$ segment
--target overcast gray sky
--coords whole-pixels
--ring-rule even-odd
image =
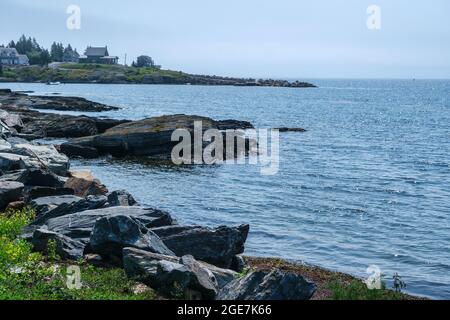
[[[165,68],[195,73],[237,76],[290,78],[450,78],[450,0],[421,1],[393,0],[232,0],[89,0],[0,0],[0,44],[5,44],[23,34],[32,36],[48,48],[54,40],[72,44],[82,53],[87,45],[99,46],[108,45],[111,54],[119,56],[124,61],[124,54],[128,53],[128,63],[139,54],[149,54]],[[71,3],[81,8],[81,30],[68,30],[66,26],[67,15],[66,10]],[[365,24],[369,16],[366,11],[372,3],[381,7],[381,30],[369,30]]]

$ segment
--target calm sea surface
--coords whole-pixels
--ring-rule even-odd
[[[202,166],[183,168],[109,159],[73,161],[73,168],[90,168],[111,190],[126,188],[143,204],[169,210],[181,223],[211,225],[250,223],[251,229],[245,253],[249,255],[286,257],[365,277],[368,265],[378,265],[388,282],[396,271],[408,285],[408,292],[436,298],[450,298],[450,81],[330,80],[311,80],[321,88],[315,89],[141,85],[71,85],[49,86],[38,84],[0,84],[16,90],[33,90],[39,94],[58,93],[83,97],[104,103],[123,107],[121,111],[105,112],[100,115],[118,118],[137,119],[166,114],[182,113],[209,116],[215,119],[231,118],[250,121],[259,129],[285,126],[307,128],[307,133],[280,133],[280,169],[276,176],[261,176],[259,166],[245,165]]]

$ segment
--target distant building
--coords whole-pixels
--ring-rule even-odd
[[[65,50],[64,54],[63,52],[63,57],[62,62],[67,62],[65,63],[74,62],[76,63],[79,62],[80,55],[75,51],[73,50]]]
[[[79,58],[79,63],[86,63],[109,64],[117,64],[119,59],[117,56],[109,56],[108,50],[106,46],[104,47],[94,47],[88,46],[83,56],[82,54]]]
[[[25,55],[20,55],[15,48],[8,48],[0,47],[0,64],[5,65],[27,65],[29,64],[29,60],[27,56]]]

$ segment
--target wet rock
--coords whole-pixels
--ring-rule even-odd
[[[79,157],[87,159],[91,159],[99,157],[99,153],[97,149],[92,147],[84,146],[79,145],[70,143],[65,143],[60,146],[60,152],[66,155],[70,158],[75,158]]]
[[[108,202],[110,206],[132,206],[137,205],[137,203],[131,194],[130,194],[125,190],[119,190],[111,192],[108,196]]]
[[[119,110],[121,108],[106,105],[98,103],[79,97],[50,96],[28,96],[31,103],[28,107],[35,109],[42,109],[64,111],[71,111],[94,112],[98,112],[115,110]]]
[[[230,268],[234,256],[244,252],[244,246],[249,230],[249,225],[242,225],[238,227],[231,227],[223,226],[213,229],[197,226],[184,227],[172,226],[152,229],[163,241],[169,249],[171,249],[177,256],[192,255],[197,259],[217,266],[223,268]]]
[[[219,286],[213,272],[200,262],[196,261],[192,256],[185,256],[181,258],[160,255],[132,248],[123,248],[123,263],[125,271],[128,277],[138,280],[167,295],[178,298],[191,298],[194,291],[196,298],[209,299],[214,299],[218,291]]]
[[[0,211],[4,210],[9,203],[12,202],[18,201],[22,197],[22,193],[24,186],[23,184],[19,182],[9,181],[0,181]]]
[[[309,300],[313,295],[316,289],[316,285],[297,274],[289,273],[279,270],[272,271],[254,271],[242,278],[237,279],[229,283],[228,285],[221,289],[217,297],[218,300]]]
[[[239,130],[254,129],[254,127],[251,123],[247,121],[231,120],[219,120],[221,121],[217,121],[217,126],[219,130]]]
[[[131,216],[119,215],[103,217],[96,221],[91,234],[90,241],[90,245],[92,252],[100,254],[104,258],[108,260],[122,260],[122,250],[125,246],[165,255],[175,255],[164,244],[158,236],[148,229],[138,220]]]
[[[60,257],[64,259],[77,260],[83,257],[83,253],[85,245],[84,243],[70,238],[58,233],[47,230],[42,228],[43,229],[38,229],[33,233],[33,237],[31,241],[34,250],[39,252],[48,253],[48,244],[50,240],[54,241],[56,245],[56,252]]]
[[[294,128],[282,127],[280,128],[275,128],[275,130],[279,130],[279,132],[306,132],[306,130],[302,128]]]

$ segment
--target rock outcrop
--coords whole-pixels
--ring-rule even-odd
[[[229,268],[231,267],[234,256],[243,252],[245,243],[249,230],[249,225],[242,225],[238,227],[221,226],[217,228],[213,229],[197,226],[170,226],[152,229],[163,241],[167,246],[171,250],[178,256],[191,255],[197,259],[224,268]]]
[[[122,249],[126,247],[130,247],[165,255],[175,255],[170,251],[156,234],[146,228],[142,223],[132,216],[120,215],[101,217],[95,223],[90,238],[90,245],[92,252],[99,254],[104,258],[108,260],[122,260]]]
[[[245,277],[234,280],[224,287],[218,294],[217,299],[222,300],[309,300],[313,295],[316,289],[315,284],[307,280],[299,274],[289,273],[279,270],[272,271],[255,271],[248,274]]]

